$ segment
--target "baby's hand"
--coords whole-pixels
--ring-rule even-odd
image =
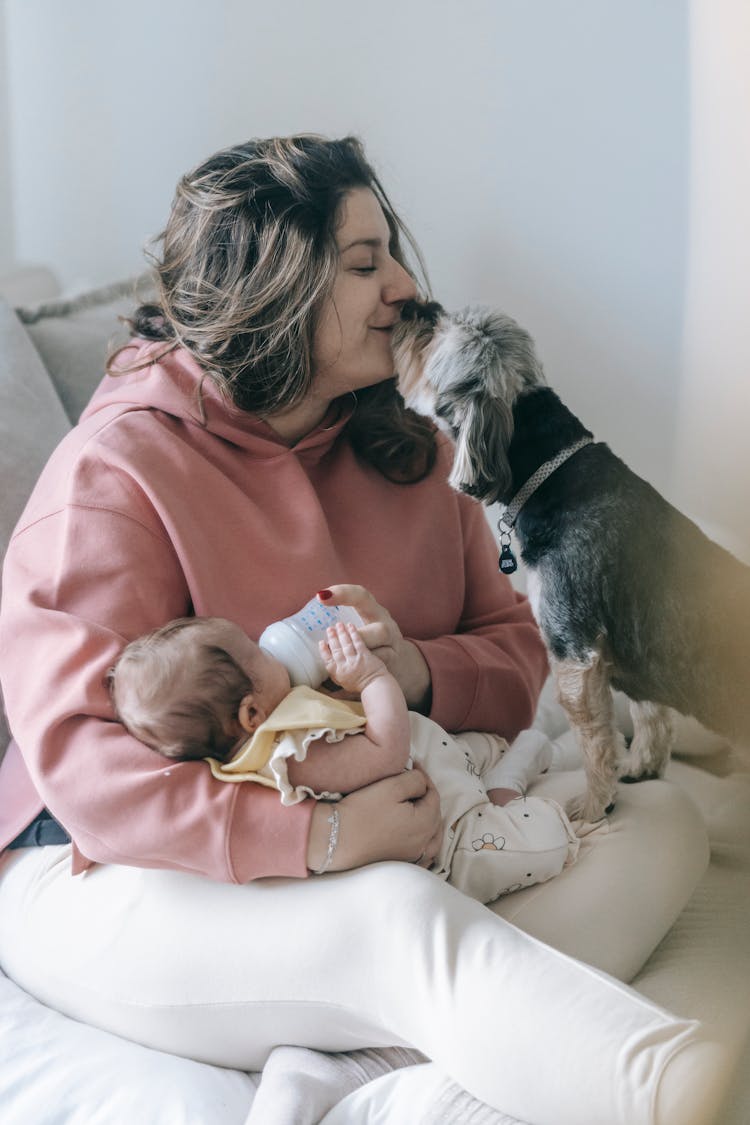
[[[356,626],[349,623],[340,623],[327,629],[326,640],[319,642],[320,651],[329,677],[347,691],[352,693],[361,694],[365,687],[377,677],[388,674],[387,668],[381,659],[367,647],[362,639]]]

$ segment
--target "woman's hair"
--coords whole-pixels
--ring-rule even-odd
[[[266,417],[304,399],[314,380],[312,356],[313,337],[320,309],[331,291],[338,267],[336,233],[345,197],[352,189],[369,188],[376,196],[390,229],[390,254],[413,275],[403,253],[401,236],[409,243],[426,284],[426,273],[418,248],[391,205],[357,138],[330,140],[313,134],[251,141],[218,152],[179,180],[167,227],[159,237],[163,252],[152,257],[158,283],[158,302],[141,305],[130,322],[132,334],[167,344],[156,358],[177,345],[183,346],[238,408]],[[360,391],[350,433],[355,451],[389,478],[406,483],[424,478],[436,459],[433,424],[406,408],[393,380]],[[108,369],[112,375],[135,368],[114,366],[112,356]]]
[[[132,735],[166,757],[180,759],[201,759],[209,755],[226,762],[237,742],[236,722],[242,698],[253,691],[252,682],[228,652],[213,640],[212,626],[217,619],[192,617],[178,619],[128,644],[107,677],[115,714]]]

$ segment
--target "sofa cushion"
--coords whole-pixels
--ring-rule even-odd
[[[0,1036],[3,1046],[0,1074],[0,1101],[6,1123],[34,1122],[38,1125],[71,1125],[87,1123],[168,1122],[177,1125],[202,1125],[215,1120],[225,1125],[243,1125],[259,1078],[234,1070],[219,1068],[147,1048],[68,1018],[41,1004],[0,973]]]
[[[126,341],[130,333],[122,318],[130,316],[138,304],[154,297],[152,275],[143,275],[87,292],[74,299],[48,302],[33,308],[20,308],[17,312],[51,377],[70,421],[75,423],[103,374],[108,353],[116,346]]]
[[[0,549],[4,555],[9,537],[41,470],[54,447],[70,428],[70,424],[44,366],[14,312],[4,302],[0,302],[0,472],[2,483],[0,494]]]
[[[11,308],[0,300],[0,481],[0,555],[4,556],[9,538],[40,472],[52,450],[70,428],[68,419],[47,373],[24,328]],[[8,739],[4,717],[0,715],[0,757]]]

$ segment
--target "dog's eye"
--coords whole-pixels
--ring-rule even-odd
[[[434,409],[434,414],[440,421],[444,423],[453,435],[456,436],[459,428],[452,408],[449,404],[437,402]]]

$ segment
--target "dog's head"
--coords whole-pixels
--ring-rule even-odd
[[[487,503],[508,499],[512,481],[507,455],[513,432],[513,404],[521,391],[545,383],[541,365],[536,355],[531,337],[512,318],[485,308],[469,308],[450,316],[436,303],[408,302],[394,336],[394,351],[401,393],[411,408],[432,416],[455,440],[456,450],[449,484]]]

